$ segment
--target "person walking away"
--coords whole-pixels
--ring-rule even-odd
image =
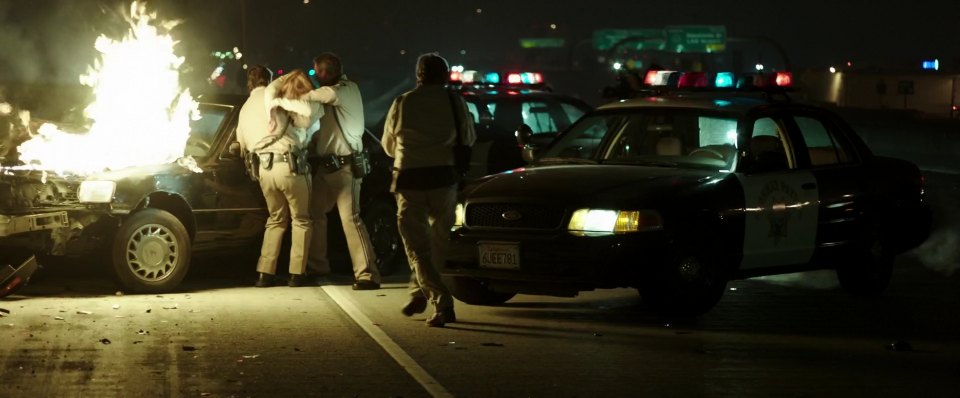
[[[455,220],[456,191],[460,176],[455,167],[453,148],[458,141],[465,145],[472,146],[476,138],[472,121],[464,99],[448,91],[445,86],[449,78],[449,67],[445,59],[437,54],[424,54],[419,57],[416,67],[417,87],[395,99],[387,115],[382,141],[382,145],[387,155],[395,158],[391,191],[395,193],[398,209],[398,226],[413,275],[409,287],[410,299],[400,312],[407,316],[425,312],[428,300],[436,311],[426,321],[427,326],[440,327],[456,320],[452,297],[440,278],[439,270],[445,260],[444,253],[449,234]]]

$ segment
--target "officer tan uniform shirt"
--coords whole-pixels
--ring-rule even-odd
[[[257,272],[275,274],[283,236],[289,220],[292,226],[292,243],[289,268],[291,274],[304,274],[306,266],[306,253],[309,247],[312,225],[309,210],[309,204],[311,184],[309,175],[296,175],[290,170],[289,160],[283,157],[304,140],[296,137],[298,127],[288,122],[286,114],[282,112],[278,115],[277,125],[289,127],[284,131],[273,131],[284,135],[280,140],[266,147],[259,148],[271,134],[269,123],[269,113],[265,112],[266,104],[266,91],[263,87],[252,90],[250,96],[241,108],[237,130],[237,138],[245,152],[266,153],[274,153],[274,159],[269,168],[262,164],[259,171],[261,188],[267,205],[268,215],[260,257],[257,264]],[[311,115],[296,118],[301,125],[309,123]]]
[[[409,169],[454,165],[453,146],[457,138],[457,131],[455,127],[454,108],[459,113],[461,142],[472,146],[476,138],[471,117],[462,98],[456,95],[451,96],[443,85],[421,85],[395,101],[388,113],[382,140],[382,145],[387,154],[395,159],[394,166],[396,174]],[[404,242],[409,264],[414,272],[409,291],[412,296],[423,295],[440,311],[453,308],[452,298],[440,278],[438,271],[445,260],[446,241],[455,220],[456,184],[428,189],[410,190],[399,186],[395,190],[398,208],[398,226]]]

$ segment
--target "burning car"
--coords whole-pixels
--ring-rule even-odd
[[[239,110],[246,97],[221,96],[207,99],[198,106],[200,117],[192,123],[182,158],[175,162],[123,168],[82,177],[51,174],[45,171],[6,169],[0,177],[0,245],[27,248],[37,253],[64,256],[96,255],[107,263],[120,285],[134,292],[164,292],[174,290],[188,272],[192,253],[230,251],[259,246],[267,213],[260,187],[247,175],[235,134]],[[368,227],[383,273],[390,273],[403,258],[400,239],[396,229],[394,199],[388,193],[390,163],[371,134],[367,133],[365,145],[374,152],[374,172],[364,180],[361,196],[362,214]],[[337,217],[330,217],[331,236],[341,235]],[[337,241],[331,240],[331,253],[336,253]]]

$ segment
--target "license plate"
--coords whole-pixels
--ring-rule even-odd
[[[478,242],[479,252],[479,266],[484,268],[503,269],[520,269],[519,258],[519,245],[516,243],[500,242]]]

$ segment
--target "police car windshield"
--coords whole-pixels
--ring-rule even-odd
[[[737,115],[709,110],[681,108],[644,108],[624,111],[600,113],[583,118],[554,142],[543,154],[541,161],[554,161],[582,159],[608,164],[632,164],[650,166],[691,168],[718,170],[731,170],[736,156]]]

